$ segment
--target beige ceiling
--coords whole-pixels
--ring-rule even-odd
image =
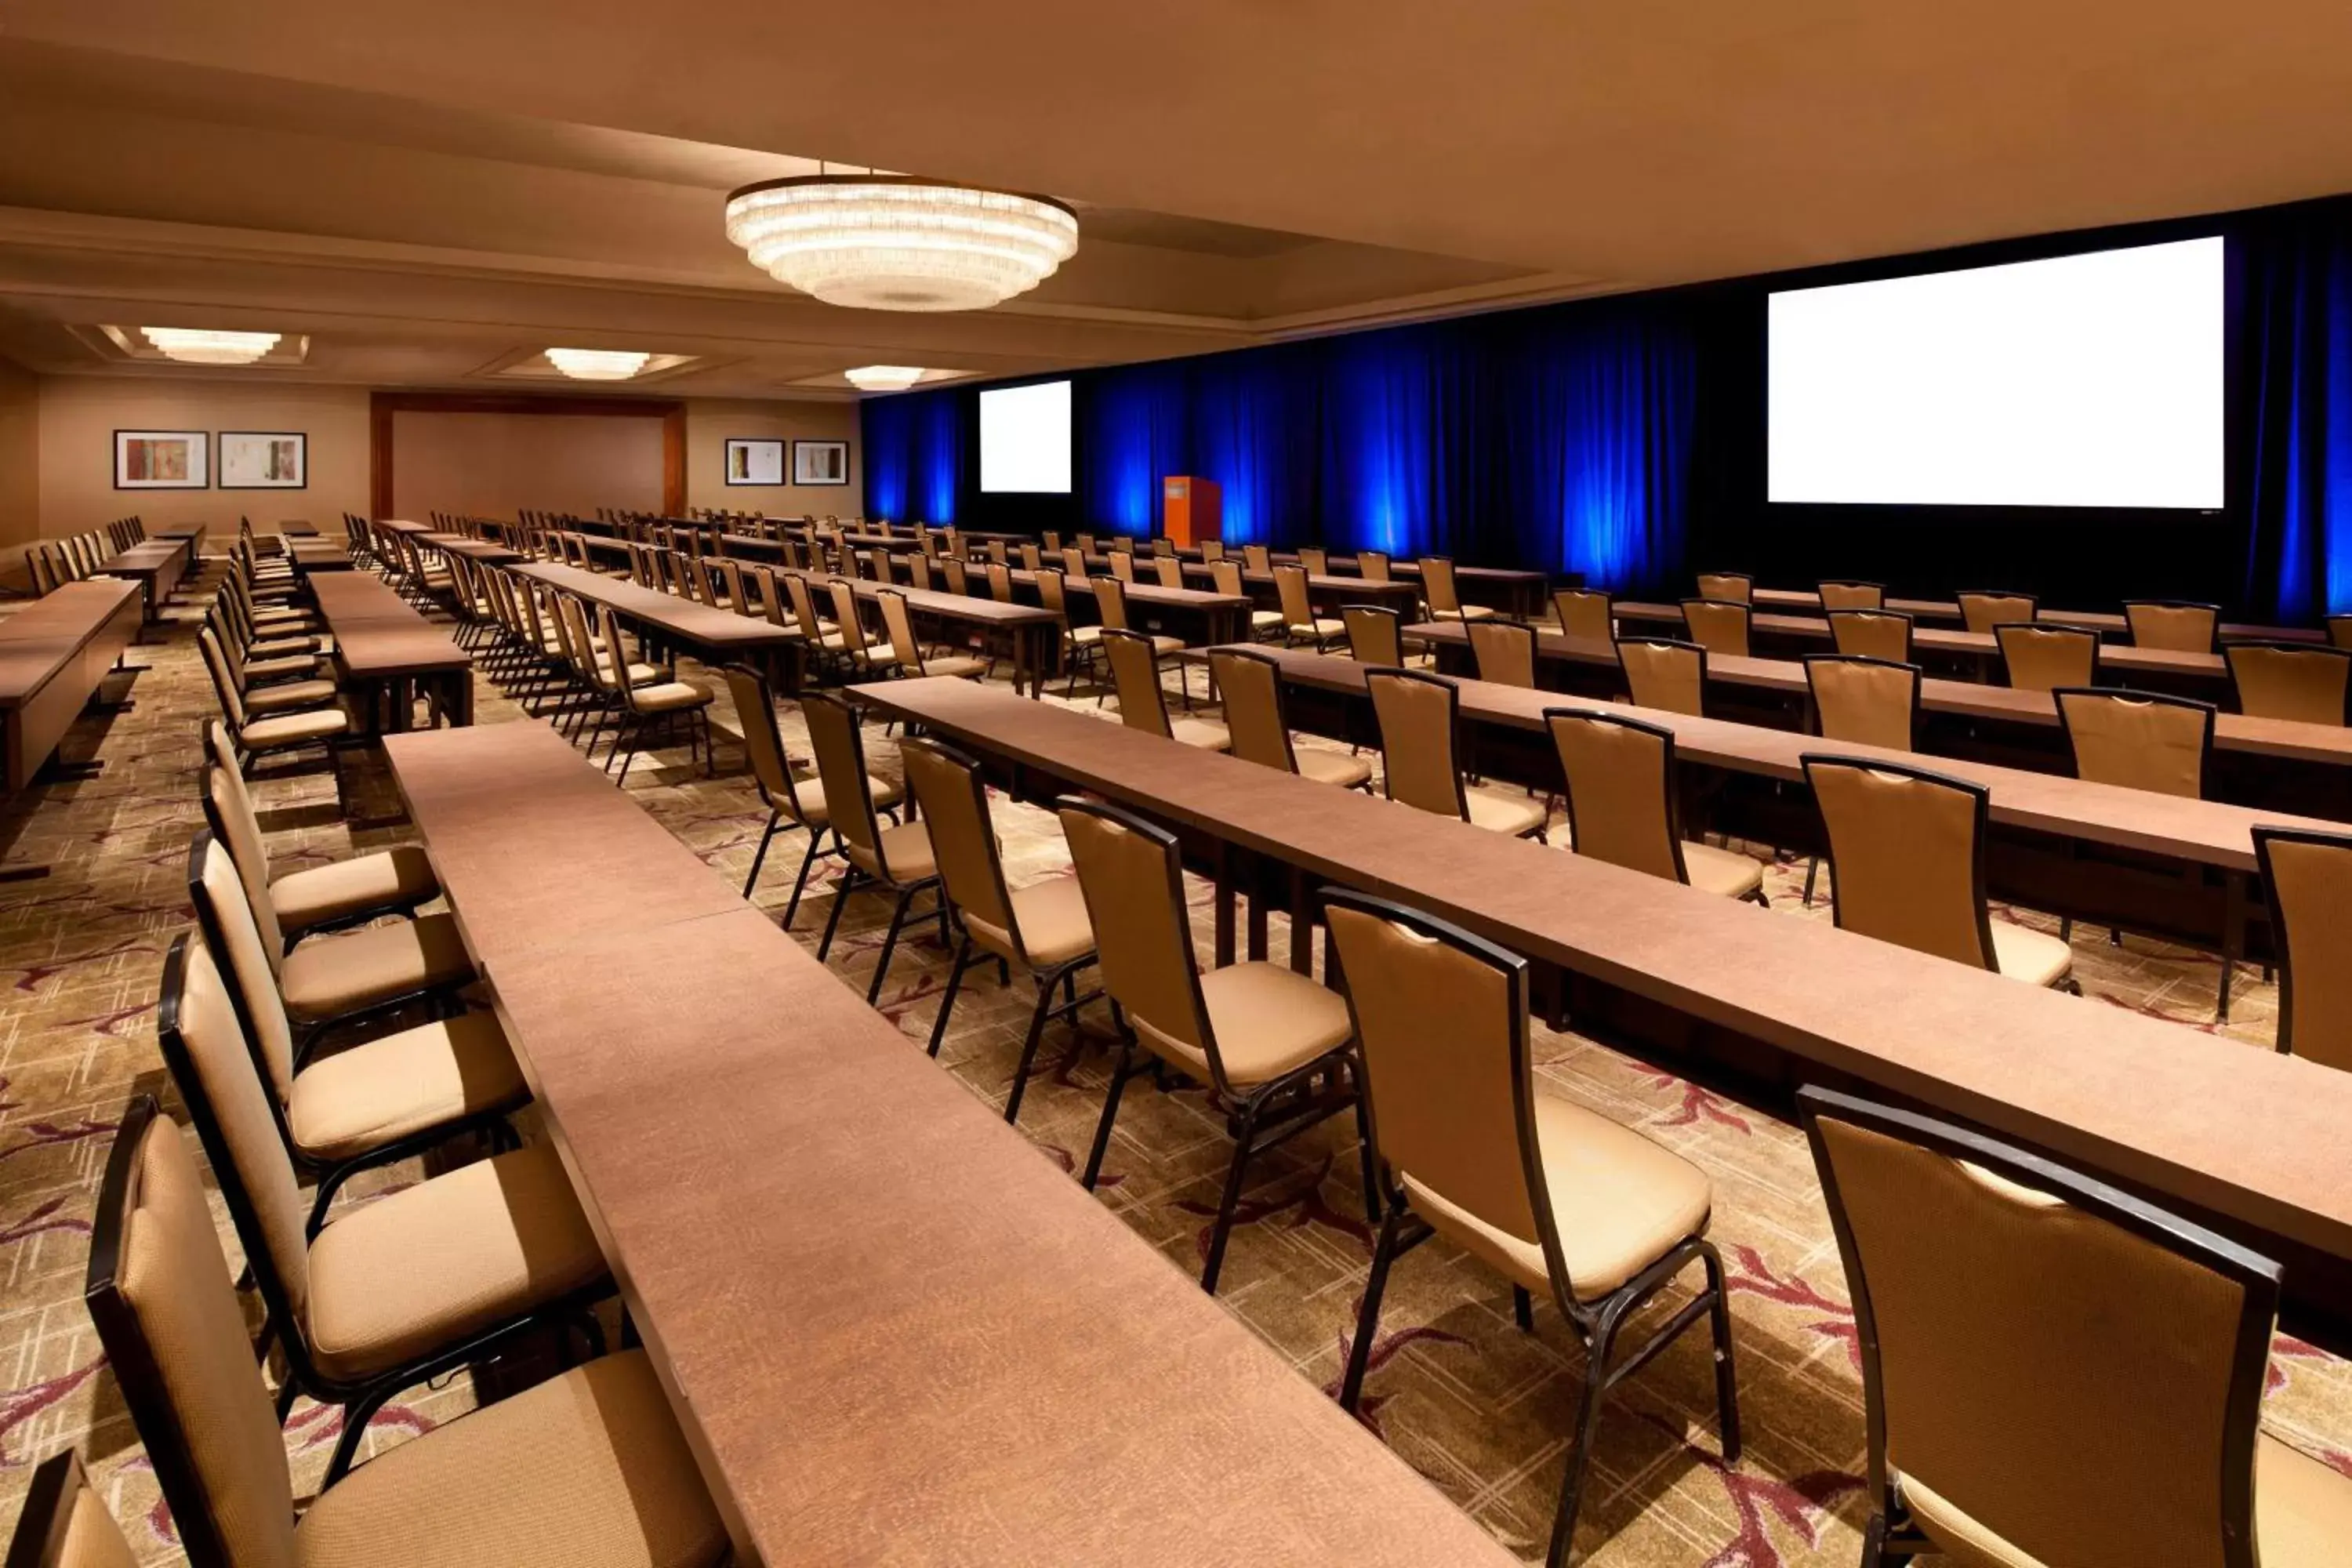
[[[152,374],[152,364],[107,355],[100,325],[253,326],[310,336],[300,365],[250,374],[386,384],[476,385],[549,342],[688,355],[664,391],[824,396],[849,365],[891,362],[998,374],[1205,351],[1345,324],[1730,275],[2061,228],[2215,210],[2352,189],[2352,6],[2315,0],[1989,0],[1961,7],[1831,0],[1605,6],[1547,0],[1408,7],[1390,0],[1207,0],[1164,8],[1072,1],[806,7],[714,0],[621,5],[609,0],[424,0],[362,8],[282,0],[0,0],[0,351],[46,372]],[[1052,193],[1079,206],[1086,243],[1061,276],[997,311],[942,317],[837,310],[756,273],[719,233],[720,197],[732,184],[807,169],[813,156]]]

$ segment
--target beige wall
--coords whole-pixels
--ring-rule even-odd
[[[863,512],[863,485],[858,413],[856,403],[777,402],[705,399],[688,401],[688,506],[789,515],[808,514],[850,516]],[[725,484],[724,444],[730,437],[785,440],[784,478],[789,480],[793,472],[789,443],[793,439],[835,439],[849,441],[849,483],[842,487],[731,487]]]
[[[369,510],[369,399],[365,389],[174,377],[144,379],[49,375],[39,382],[39,537],[58,538],[134,513],[152,526],[203,520],[218,534],[246,515],[264,529],[284,519],[306,519],[331,531],[344,512]],[[202,429],[213,434],[227,430],[303,432],[308,436],[306,489],[119,490],[113,488],[112,432],[124,428]]]
[[[664,421],[661,416],[402,411],[393,414],[393,516],[421,520],[436,510],[509,519],[523,509],[593,515],[599,507],[656,512],[663,509]]]
[[[16,545],[40,537],[38,379],[5,358],[0,358],[0,546]]]

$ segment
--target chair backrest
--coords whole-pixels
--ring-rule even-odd
[[[1270,574],[1272,566],[1271,551],[1265,544],[1251,543],[1243,545],[1243,558],[1245,570],[1250,574]]]
[[[1397,611],[1382,606],[1342,605],[1341,617],[1349,641],[1350,655],[1357,662],[1369,666],[1400,668],[1404,662],[1402,637],[1402,617]]]
[[[608,606],[598,605],[594,611],[602,643],[586,639],[583,621],[575,627],[584,656],[598,666],[600,683],[629,703],[632,686],[628,669],[630,661],[627,646],[614,611]],[[585,615],[585,608],[576,600],[569,601],[576,615]]]
[[[1111,552],[1109,556],[1109,566],[1112,576],[1123,584],[1132,584],[1135,580],[1133,555],[1129,551],[1118,550]]]
[[[1166,737],[1173,736],[1160,680],[1156,648],[1150,637],[1107,626],[1101,634],[1100,644],[1109,663],[1122,721],[1129,727]]]
[[[2136,647],[2179,651],[2211,653],[2217,647],[2221,612],[2219,605],[2182,601],[2126,601],[2123,609]]]
[[[1173,541],[1163,536],[1153,538],[1150,542],[1150,553],[1155,558],[1175,558],[1177,552]]]
[[[1526,960],[1417,910],[1349,889],[1325,889],[1321,897],[1363,1061],[1367,1121],[1385,1186],[1401,1180],[1412,1193],[1440,1200],[1417,1204],[1414,1211],[1451,1241],[1516,1279],[1523,1270],[1496,1237],[1540,1251],[1560,1299],[1573,1299],[1547,1185],[1535,1118],[1536,1090],[1528,1039],[1528,984]]]
[[[1034,582],[1041,605],[1061,618],[1066,627],[1068,624],[1066,581],[1063,574],[1051,568],[1041,567],[1034,573]]]
[[[852,653],[863,654],[869,646],[859,608],[858,596],[850,580],[835,576],[827,584],[835,624],[844,639],[845,647]]]
[[[1005,885],[983,775],[976,760],[934,738],[915,738],[901,742],[900,753],[908,784],[929,826],[929,841],[947,897],[967,926],[977,927],[989,943],[1026,959],[1011,897]]]
[[[1750,650],[1750,610],[1745,603],[1706,599],[1685,600],[1682,606],[1687,638],[1717,656],[1747,657]]]
[[[983,552],[987,563],[992,565],[1008,565],[1009,562],[1007,544],[1004,541],[993,539],[984,542]]]
[[[1809,1087],[1797,1096],[1844,1264],[1864,1366],[1871,1504],[1885,1513],[1897,1481],[1912,1521],[1958,1561],[2117,1568],[2158,1563],[2253,1568],[2256,1432],[2281,1278],[2279,1268],[2214,1234],[2037,1155],[1955,1125]]]
[[[2352,1070],[2352,835],[2257,826],[2252,833],[2269,900],[2279,968],[2280,1002],[2276,1047],[2343,1070]]]
[[[1223,721],[1229,732],[1231,755],[1285,772],[1297,772],[1295,753],[1283,707],[1279,661],[1270,654],[1250,649],[1217,648],[1207,655],[1213,680],[1223,698]]]
[[[792,624],[787,620],[785,600],[776,571],[769,565],[755,563],[745,568],[745,573],[756,593],[764,617],[770,624],[789,629]]]
[[[1033,573],[1040,569],[1043,560],[1043,553],[1037,543],[1024,542],[1018,546],[1017,555],[1021,569]]]
[[[200,651],[224,716],[232,731],[241,735],[247,722],[247,712],[242,700],[240,685],[215,633],[209,625],[198,628]]]
[[[1201,542],[1198,547],[1201,558],[1204,563],[1213,563],[1225,559],[1226,551],[1223,542],[1218,539],[1207,539]]]
[[[920,675],[924,673],[919,639],[916,637],[905,594],[894,588],[885,588],[876,595],[887,640],[900,668],[908,674]]]
[[[947,592],[960,596],[968,595],[970,589],[969,566],[960,557],[949,556],[940,563]]]
[[[1161,588],[1181,590],[1186,587],[1181,561],[1171,553],[1156,556],[1153,563],[1158,584]]]
[[[1675,742],[1671,730],[1596,710],[1554,709],[1543,715],[1564,771],[1574,853],[1679,882],[1687,880],[1674,796]]]
[[[69,1449],[51,1456],[35,1468],[24,1496],[22,1510],[5,1555],[6,1568],[135,1568],[137,1558],[101,1496],[92,1489],[78,1455]]]
[[[911,586],[919,591],[932,591],[934,587],[933,564],[931,558],[922,553],[906,557]]]
[[[1906,665],[1913,661],[1914,619],[1907,614],[1874,609],[1863,610],[1831,610],[1827,616],[1835,648],[1840,655],[1874,658]]]
[[[1221,556],[1209,562],[1213,591],[1219,595],[1230,597],[1247,597],[1242,567],[1236,561]]]
[[[2216,718],[2214,705],[2175,697],[2088,688],[2061,688],[2052,693],[2073,752],[2077,778],[2189,798],[2201,798]]]
[[[1173,836],[1129,813],[1108,805],[1066,797],[1055,804],[1097,942],[1103,986],[1147,1045],[1159,1048],[1168,1042],[1206,1058],[1218,1090],[1227,1088],[1199,985],[1179,849]]]
[[[1420,671],[1374,668],[1365,673],[1381,732],[1384,784],[1388,797],[1437,815],[1468,820],[1466,795],[1455,759],[1459,692],[1450,681]]]
[[[1571,637],[1603,642],[1612,641],[1615,634],[1612,595],[1603,591],[1577,588],[1557,589],[1552,596],[1555,614],[1563,634]]]
[[[1076,533],[1076,547],[1084,552],[1093,552],[1097,549],[1097,535],[1090,531],[1082,531]]]
[[[1696,579],[1696,595],[1702,600],[1746,605],[1753,603],[1753,578],[1748,574],[1722,572],[1698,574]]]
[[[1328,551],[1324,547],[1301,545],[1296,552],[1297,563],[1312,576],[1329,575]]]
[[[1817,592],[1824,612],[1845,610],[1879,610],[1885,607],[1885,588],[1881,584],[1851,580],[1824,580],[1818,584]]]
[[[294,1034],[279,991],[279,965],[283,944],[274,913],[266,902],[257,907],[247,894],[242,873],[211,829],[195,835],[185,868],[190,900],[207,950],[229,982],[228,1001],[253,1064],[278,1107],[291,1103],[296,1062]]]
[[[1639,637],[1622,639],[1617,645],[1618,658],[1633,703],[1640,707],[1692,716],[1703,716],[1707,650],[1699,644],[1667,638]]]
[[[2010,687],[2021,689],[2051,690],[2063,687],[2086,687],[2096,681],[2099,638],[2095,633],[2077,628],[2018,622],[2001,624],[1994,628]]]
[[[1064,548],[1061,532],[1056,530],[1045,530],[1042,533],[1042,542],[1044,552],[1051,554],[1058,554]]]
[[[800,807],[789,758],[776,717],[772,689],[764,674],[750,664],[733,663],[723,669],[755,782],[763,802],[772,809],[782,809],[793,821],[805,821]]]
[[[1394,580],[1391,558],[1386,552],[1360,548],[1356,554],[1357,571],[1366,581],[1375,583],[1387,583]]]
[[[991,595],[997,603],[1009,604],[1013,603],[1013,590],[1011,568],[1001,561],[989,563],[985,569]]]
[[[1084,549],[1074,546],[1064,549],[1059,554],[1065,576],[1083,582],[1089,575]]]
[[[800,702],[824,794],[828,822],[843,840],[845,847],[875,865],[887,879],[888,872],[880,846],[880,831],[874,809],[863,749],[860,714],[845,700],[827,692],[803,692]]]
[[[1979,635],[1991,635],[1998,626],[2016,623],[2032,623],[2036,617],[2039,600],[2032,595],[1997,591],[1961,591],[1955,595],[1966,631]]]
[[[1989,791],[1971,783],[1896,764],[1809,753],[1801,759],[1824,826],[1832,878],[1834,919],[1837,926],[1978,968],[1994,968],[1984,860]]]
[[[1127,583],[1116,576],[1087,579],[1094,592],[1098,623],[1106,629],[1125,629],[1129,626],[1128,607],[1126,595]]]
[[[1475,660],[1480,680],[1532,689],[1536,685],[1537,634],[1535,628],[1521,622],[1496,617],[1467,623],[1467,634]]]
[[[1913,751],[1916,716],[1920,703],[1921,672],[1917,666],[1850,655],[1811,656],[1803,662],[1822,737],[1843,743],[1871,745],[1903,751]]]
[[[1315,620],[1308,588],[1309,573],[1304,566],[1284,563],[1274,568],[1273,573],[1276,587],[1279,606],[1286,626],[1301,630],[1311,630]]]
[[[2283,720],[2341,727],[2347,722],[2347,683],[2352,683],[2352,651],[2308,645],[2230,644],[2224,650],[2241,713],[2252,717]]]
[[[823,623],[818,616],[807,579],[795,572],[783,579],[795,617],[804,638],[813,644],[820,640],[824,634]]]
[[[118,1127],[93,1221],[84,1301],[170,1510],[180,1544],[195,1568],[292,1568],[294,1503],[283,1435],[260,1376],[197,1165],[177,1124],[161,1114],[152,1095],[133,1099]]]
[[[1433,617],[1454,616],[1460,619],[1462,611],[1452,561],[1445,557],[1425,556],[1419,559],[1423,596]]]

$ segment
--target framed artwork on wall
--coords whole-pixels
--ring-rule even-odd
[[[848,443],[845,441],[821,440],[794,440],[793,444],[793,484],[804,486],[846,486],[848,482]]]
[[[208,435],[205,431],[118,430],[113,432],[113,484],[117,489],[200,489],[210,488]]]
[[[779,486],[783,483],[784,443],[782,439],[751,438],[728,438],[725,444],[725,484],[729,486]]]
[[[218,433],[218,489],[307,489],[307,434],[226,431]]]

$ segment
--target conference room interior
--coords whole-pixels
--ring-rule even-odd
[[[1449,16],[1207,6],[1153,25],[1065,5],[823,16],[697,0],[654,14],[418,3],[331,18],[274,0],[220,12],[131,0],[14,8],[0,45],[0,1527],[8,1565],[1588,1563],[1602,1568],[2352,1564],[2352,165],[2335,153],[2352,19],[2033,12],[2036,49],[1995,48],[1985,16]]]

